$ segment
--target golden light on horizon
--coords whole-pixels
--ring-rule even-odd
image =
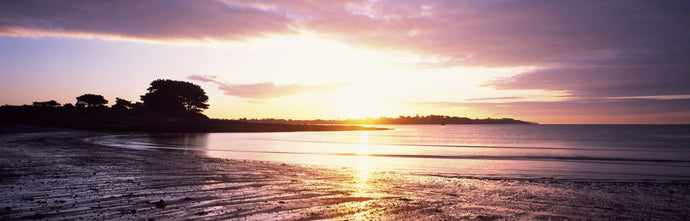
[[[359,119],[367,117],[377,117],[385,115],[382,105],[376,103],[354,102],[347,106],[347,110],[346,112],[347,118]]]

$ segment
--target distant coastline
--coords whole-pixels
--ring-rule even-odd
[[[360,125],[365,124],[369,125],[384,124],[447,124],[538,124],[534,122],[530,122],[509,118],[498,118],[472,119],[465,117],[454,116],[434,115],[418,116],[399,116],[395,118],[387,117],[371,118],[367,117],[362,119],[328,120],[317,119],[315,120],[303,120],[281,119],[270,118],[260,119],[248,119],[246,118],[234,119],[238,121],[252,123],[262,123],[293,124],[355,124]]]
[[[274,132],[315,131],[387,130],[387,128],[359,126],[363,125],[412,124],[535,124],[533,123],[509,118],[493,119],[471,119],[463,117],[454,117],[437,115],[390,118],[385,117],[375,118],[336,120],[296,120],[274,119],[211,119],[200,113],[189,112],[185,111],[170,112],[120,110],[106,107],[86,108],[73,107],[17,106],[4,105],[0,107],[0,125],[25,125],[98,131],[119,132],[144,132],[161,133],[184,132]]]

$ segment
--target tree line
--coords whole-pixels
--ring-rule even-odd
[[[297,125],[293,124],[255,124],[233,120],[211,119],[201,113],[204,109],[208,109],[208,97],[203,89],[199,86],[188,82],[161,79],[152,81],[145,94],[140,96],[141,101],[134,102],[116,97],[114,104],[107,106],[110,102],[101,95],[95,94],[84,94],[76,97],[76,102],[62,105],[54,100],[34,102],[30,105],[16,106],[5,105],[0,107],[0,126],[27,125],[32,126],[118,132],[184,133],[189,132],[270,132],[309,131],[377,130],[381,128],[354,126]]]
[[[63,105],[54,100],[33,102],[31,106],[36,107],[43,107],[54,108],[61,107],[69,109],[105,109],[109,108],[113,110],[125,111],[128,110],[140,110],[170,112],[190,112],[199,113],[208,108],[208,97],[203,89],[199,86],[189,82],[164,79],[159,79],[151,82],[146,94],[140,96],[141,102],[134,102],[117,97],[114,104],[109,107],[105,106],[110,102],[101,95],[95,94],[86,94],[76,97],[76,104],[67,103]]]

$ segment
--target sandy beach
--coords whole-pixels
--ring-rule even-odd
[[[210,158],[198,151],[140,150],[95,145],[88,142],[89,137],[106,135],[102,133],[78,131],[55,131],[33,132],[0,134],[0,220],[29,219],[68,220],[120,219],[131,220],[229,219],[248,220],[305,220],[324,219],[347,220],[495,220],[499,219],[546,220],[626,219],[635,220],[690,220],[690,182],[603,182],[544,179],[517,180],[503,179],[492,180],[432,175],[360,171],[348,168],[335,169],[268,162]]]

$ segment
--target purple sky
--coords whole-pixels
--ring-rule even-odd
[[[370,93],[382,92],[363,103],[394,107],[398,109],[371,113],[396,116],[400,114],[437,114],[508,117],[550,123],[690,123],[690,5],[689,1],[528,1],[499,0],[495,1],[387,1],[308,1],[246,1],[242,0],[196,1],[165,0],[145,1],[66,0],[62,1],[4,0],[0,2],[0,81],[0,104],[20,104],[40,100],[56,99],[66,102],[82,93],[99,93],[116,96],[116,91],[126,91],[123,96],[134,100],[154,78],[171,78],[199,83],[209,91],[213,102],[208,114],[214,117],[269,117],[310,118],[302,115],[276,114],[300,111],[296,109],[276,111],[289,105],[320,105],[332,94],[347,94],[347,88],[365,88]],[[283,38],[297,38],[314,36],[339,50],[341,43],[346,50],[363,50],[384,53],[400,68],[387,72],[357,73],[350,77],[337,71],[364,65],[355,56],[323,54],[326,46],[316,46],[311,55],[309,46],[284,43]],[[347,117],[324,108],[315,108],[315,118]],[[314,70],[299,66],[314,66],[325,62],[338,67]],[[277,52],[283,48],[297,47],[297,53]],[[488,69],[487,74],[462,71],[467,69]],[[125,81],[112,75],[129,79],[130,86],[113,87]],[[242,111],[231,113],[225,106],[238,106]],[[412,54],[415,59],[395,60]],[[84,86],[64,86],[74,81]],[[463,83],[473,80],[480,81],[468,86]],[[262,113],[254,113],[262,109],[273,109]],[[103,83],[97,79],[113,79]],[[379,81],[377,87],[369,81]],[[462,86],[452,87],[452,81]]]

